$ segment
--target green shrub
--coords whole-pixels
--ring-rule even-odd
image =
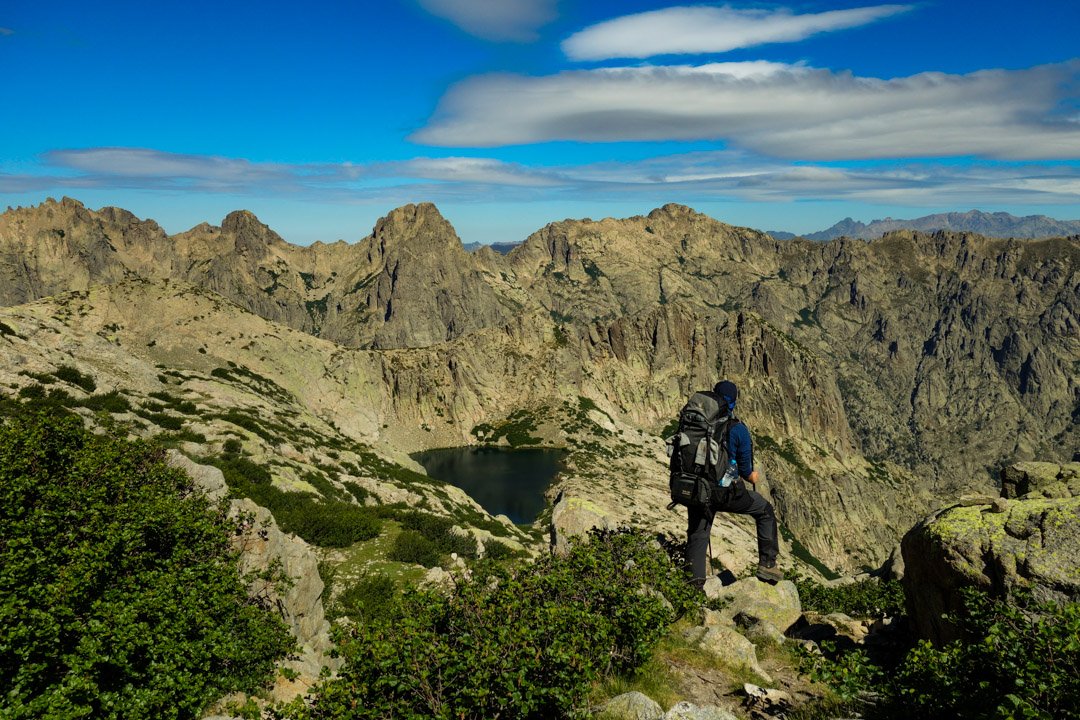
[[[368,490],[362,486],[354,482],[344,482],[343,484],[346,490],[356,499],[359,504],[364,505],[367,498],[371,496]]]
[[[297,493],[282,493],[299,496],[299,501],[288,507],[271,511],[283,531],[297,534],[307,542],[323,547],[347,547],[357,542],[373,539],[379,535],[382,526],[377,519],[368,509],[341,502],[316,502],[310,496]]]
[[[400,604],[401,594],[394,580],[384,573],[376,573],[363,576],[343,591],[337,599],[337,604],[340,609],[340,614],[358,623],[369,624],[387,620],[394,616]]]
[[[964,611],[953,619],[962,637],[940,648],[922,640],[909,650],[897,666],[886,672],[870,664],[862,650],[840,653],[827,643],[821,643],[825,657],[804,655],[802,668],[813,679],[828,683],[848,710],[860,709],[866,717],[887,720],[922,718],[933,720],[974,720],[984,718],[1036,718],[1040,720],[1074,720],[1080,717],[1080,603],[1034,604],[1020,597],[1015,603],[993,598],[972,588],[964,588]],[[877,698],[870,707],[857,699]]]
[[[183,427],[184,419],[162,413],[157,413],[145,411],[140,409],[135,411],[139,416],[144,418],[166,430],[178,431]]]
[[[53,374],[58,379],[79,387],[88,393],[92,393],[96,388],[96,383],[91,376],[81,373],[77,368],[67,365],[59,365]]]
[[[45,388],[41,385],[37,384],[31,384],[20,388],[17,395],[21,398],[36,399],[44,399],[46,396]]]
[[[486,559],[494,561],[501,561],[513,559],[518,556],[518,552],[504,543],[493,540],[488,540],[484,546]]]
[[[189,428],[185,428],[178,431],[167,431],[154,436],[153,441],[160,446],[168,448],[178,448],[184,443],[192,443],[201,444],[206,443],[207,439],[204,435]]]
[[[403,529],[395,538],[387,554],[389,559],[401,562],[418,564],[427,567],[433,567],[439,565],[440,559],[440,552],[434,542],[415,530]]]
[[[115,414],[127,412],[131,410],[130,402],[116,390],[101,395],[94,395],[81,401],[80,405],[89,409],[97,411],[104,411]]]
[[[234,438],[230,438],[225,441],[223,445],[223,452],[227,454],[239,454],[242,450],[242,443],[238,440]]]
[[[0,718],[198,718],[212,700],[232,691],[253,692],[269,680],[274,660],[290,650],[293,644],[282,622],[248,596],[228,539],[237,530],[222,506],[211,506],[183,472],[169,467],[151,444],[91,434],[76,417],[34,413],[0,424],[0,686]]]
[[[434,547],[437,554],[447,556],[454,552],[464,558],[476,558],[476,542],[471,533],[465,534],[459,534],[453,530],[454,520],[447,517],[414,511],[400,514],[397,518],[405,530],[413,530],[420,534]],[[432,565],[438,565],[437,558]],[[408,563],[412,560],[402,560]]]
[[[798,590],[803,609],[825,614],[840,612],[856,618],[868,618],[899,615],[904,613],[904,592],[900,581],[868,578],[844,585],[836,586],[828,586],[798,575],[794,579]]]
[[[1022,598],[1015,605],[969,588],[963,590],[965,611],[955,620],[963,638],[938,649],[924,640],[909,652],[898,669],[892,688],[888,717],[955,718],[1009,717],[1063,720],[1080,718],[1080,602],[1036,604]]]
[[[476,542],[471,534],[462,535],[451,531],[454,523],[451,519],[427,513],[413,511],[399,516],[399,521],[404,529],[415,531],[431,542],[437,552],[443,555],[454,553],[466,558],[475,558],[477,554]]]
[[[834,643],[823,640],[820,645],[823,654],[812,653],[801,646],[797,649],[800,669],[814,681],[823,683],[829,686],[835,694],[836,698],[848,708],[853,710],[857,708],[861,699],[868,694],[883,676],[882,669],[873,664],[865,652],[857,649],[841,653],[837,652]]]
[[[196,414],[198,410],[194,403],[174,396],[167,392],[150,392],[149,396],[162,402],[164,408],[168,408],[181,413],[189,415]]]
[[[671,622],[691,607],[694,594],[684,574],[649,537],[635,532],[594,532],[589,542],[575,545],[566,557],[546,557],[515,572],[504,570],[460,580],[449,595],[433,591],[407,591],[390,621],[359,624],[349,629],[340,648],[346,662],[338,677],[315,688],[308,704],[298,702],[284,712],[301,720],[332,718],[515,718],[523,720],[567,717],[584,711],[591,685],[602,673],[628,671],[646,662]]]

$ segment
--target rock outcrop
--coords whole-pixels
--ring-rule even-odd
[[[298,537],[283,533],[268,510],[247,499],[230,500],[230,514],[241,520],[241,531],[232,541],[240,551],[240,572],[252,576],[251,593],[277,611],[288,626],[300,649],[299,654],[283,663],[297,675],[291,681],[279,676],[274,687],[274,698],[285,702],[305,692],[315,683],[324,667],[336,670],[340,665],[340,659],[331,657],[330,625],[325,616],[322,600],[324,585],[318,570],[318,558],[309,546]],[[209,499],[217,501],[223,500],[229,493],[220,469],[195,463],[175,451],[170,451],[169,463],[187,472]],[[283,586],[261,578],[271,571],[280,571],[285,581]]]
[[[1032,461],[1013,464],[1003,469],[1001,475],[1001,497],[1006,499],[1039,497],[1052,498],[1064,498],[1080,496],[1080,462],[1063,463],[1037,462]]]
[[[976,587],[998,597],[1004,597],[1023,587],[1037,600],[1072,601],[1080,600],[1080,496],[1055,500],[1031,495],[1008,501],[1000,513],[991,505],[953,506],[928,517],[917,525],[904,537],[902,545],[905,567],[903,582],[914,627],[920,636],[943,643],[955,637],[955,628],[942,616],[962,608],[961,587]]]
[[[661,720],[664,715],[664,711],[660,705],[641,692],[633,691],[616,696],[608,701],[597,715],[598,720]]]
[[[756,621],[766,621],[782,632],[786,631],[796,623],[802,614],[801,603],[798,592],[793,582],[787,580],[774,584],[759,581],[755,578],[744,579],[726,586],[722,585],[717,578],[709,578],[704,589],[710,599],[725,599],[726,603],[719,613],[719,618],[732,623],[738,616],[746,626]]]

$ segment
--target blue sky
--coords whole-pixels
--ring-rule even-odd
[[[175,232],[247,208],[293,243],[361,239],[389,209],[408,202],[435,201],[466,242],[518,241],[550,220],[642,214],[666,202],[683,202],[728,223],[799,232],[821,229],[848,215],[864,221],[974,208],[1080,219],[1080,2],[937,1],[902,4],[831,2],[697,4],[628,0],[381,0],[377,2],[42,2],[19,0],[0,6],[0,205],[29,205],[66,194],[95,207],[120,205]]]

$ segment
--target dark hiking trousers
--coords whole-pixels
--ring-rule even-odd
[[[695,584],[700,586],[708,575],[706,564],[706,549],[708,545],[715,512],[724,512],[746,514],[754,518],[756,523],[759,560],[762,564],[771,565],[775,560],[779,552],[776,517],[772,505],[761,494],[747,488],[740,479],[738,492],[732,493],[727,502],[720,506],[708,509],[696,508],[688,508],[688,530],[687,559],[692,567]]]

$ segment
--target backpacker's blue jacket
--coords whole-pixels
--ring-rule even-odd
[[[736,460],[740,477],[748,479],[754,468],[752,443],[748,428],[741,421],[731,425],[729,432],[729,454]]]

